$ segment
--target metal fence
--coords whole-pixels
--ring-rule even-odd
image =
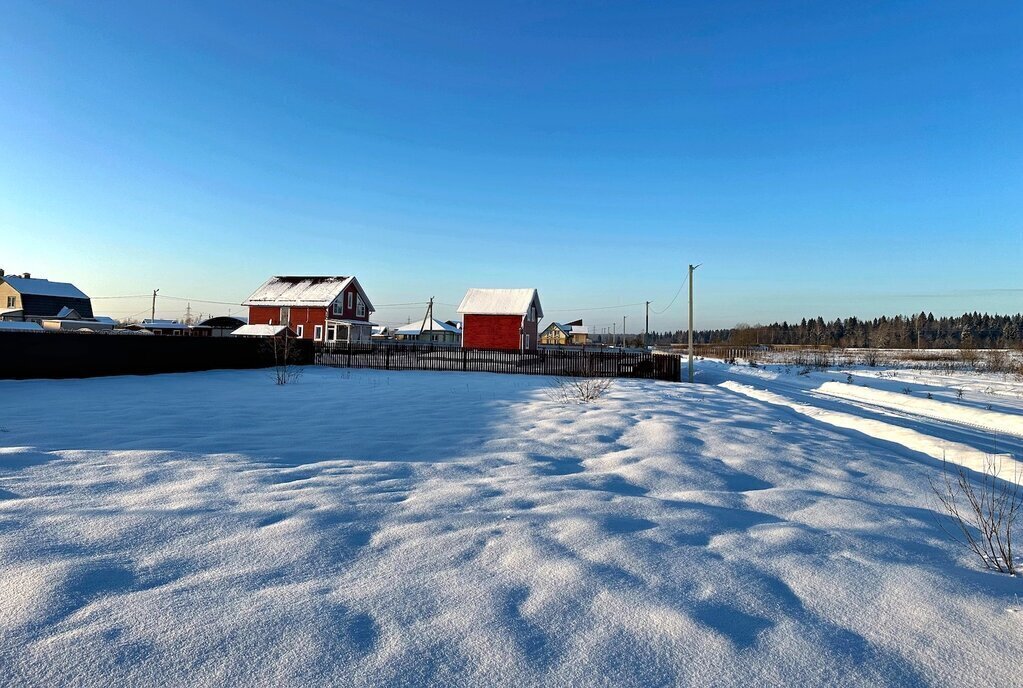
[[[275,362],[274,350],[267,339],[236,337],[188,337],[180,336],[62,332],[1,332],[0,337],[0,379],[55,378],[78,378],[113,375],[141,375],[223,369],[259,368],[273,366]],[[291,340],[289,358],[296,364],[312,363],[314,354],[311,341]]]
[[[425,344],[375,343],[368,344],[318,343],[316,349],[315,360],[317,364],[342,368],[369,368],[389,370],[425,370],[505,373],[560,376],[636,378],[681,381],[681,360],[677,355],[647,352],[604,351],[599,352],[538,350],[534,352],[503,351],[455,348]]]

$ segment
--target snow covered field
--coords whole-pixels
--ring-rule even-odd
[[[1014,685],[1023,663],[1023,581],[980,570],[967,551],[947,541],[927,479],[941,474],[934,448],[1023,457],[1018,429],[1023,385],[1004,380],[932,378],[925,372],[863,371],[798,374],[705,362],[697,385],[620,380],[607,398],[593,405],[558,406],[544,394],[545,379],[525,376],[309,369],[297,383],[277,388],[264,371],[222,371],[164,376],[0,382],[0,673],[10,685],[465,685]]]

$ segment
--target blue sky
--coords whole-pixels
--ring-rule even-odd
[[[579,311],[652,300],[654,310],[668,307],[689,262],[705,264],[698,273],[697,327],[721,327],[743,322],[902,312],[1019,311],[1023,305],[1023,7],[1019,2],[407,3],[45,3],[6,0],[0,14],[0,268],[75,282],[94,297],[160,293],[229,302],[240,301],[270,274],[357,274],[376,304],[424,301],[456,304],[468,286],[535,286],[554,320],[579,316],[596,327],[642,320],[641,306]],[[96,312],[126,315],[147,308],[145,298],[97,301]],[[655,329],[682,327],[687,319],[682,297],[650,324]],[[374,316],[378,322],[404,322],[413,309],[388,306]],[[180,316],[184,303],[163,299],[159,314]],[[226,306],[195,302],[194,310],[225,312]]]

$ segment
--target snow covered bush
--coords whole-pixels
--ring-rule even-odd
[[[589,403],[598,400],[608,392],[614,385],[614,378],[596,378],[568,377],[566,378],[558,378],[551,382],[545,390],[548,397],[553,401],[560,404]]]
[[[1014,575],[1021,572],[1021,564],[1015,561],[1012,546],[1013,530],[1017,518],[1023,510],[1023,490],[1020,486],[1021,475],[1015,470],[1012,475],[1001,475],[1002,463],[1000,458],[988,456],[978,480],[971,480],[970,472],[960,465],[953,470],[944,462],[941,481],[932,481],[931,486],[944,510],[951,518],[954,525],[953,532],[946,531],[953,539],[964,544],[979,557],[985,568]]]

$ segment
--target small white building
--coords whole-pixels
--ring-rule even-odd
[[[457,345],[461,343],[461,332],[459,328],[449,323],[425,318],[423,320],[408,324],[396,330],[395,335],[397,340],[421,343],[445,343]]]

